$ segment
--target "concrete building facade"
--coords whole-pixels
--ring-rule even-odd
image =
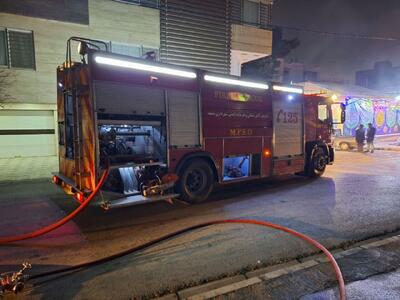
[[[4,0],[0,4],[0,159],[7,159],[31,157],[48,156],[50,160],[55,159],[57,151],[56,86],[56,67],[65,61],[66,41],[72,36],[80,36],[108,42],[114,52],[139,56],[144,52],[153,49],[158,51],[160,43],[160,31],[158,2],[149,0],[145,1],[79,0],[62,1],[58,0],[51,1],[37,0],[28,2],[20,0]]]
[[[161,60],[165,62],[199,68],[214,72],[236,75],[241,75],[241,67],[243,63],[271,55],[272,51],[272,39],[271,22],[272,0],[205,0],[201,1],[193,0],[161,0],[161,43],[160,54]]]

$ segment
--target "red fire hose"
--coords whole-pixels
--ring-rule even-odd
[[[246,224],[250,224],[272,228],[289,233],[313,245],[324,253],[327,257],[335,272],[339,287],[340,300],[345,300],[346,296],[344,280],[340,269],[333,255],[322,245],[313,239],[303,234],[289,228],[265,221],[240,219],[228,219],[226,220],[220,220],[212,221],[188,227],[132,248],[110,256],[96,260],[61,269],[29,276],[30,279],[35,279],[48,276],[72,271],[102,263],[118,258],[149,247],[176,236],[197,229],[212,225],[232,223]],[[62,219],[50,225],[35,231],[17,236],[1,238],[0,241],[0,245],[32,238],[40,236],[50,232],[63,225],[69,221],[85,208],[95,196],[103,184],[109,173],[109,169],[106,169],[103,174],[97,186],[81,205],[71,213]]]

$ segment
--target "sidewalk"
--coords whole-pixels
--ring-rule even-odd
[[[392,142],[379,142],[374,144],[375,146],[375,150],[379,150],[396,151],[400,151],[400,145]]]
[[[354,282],[347,285],[346,290],[347,294],[347,298],[355,300],[357,299],[364,300],[377,300],[400,299],[400,268],[394,272],[378,275],[373,276],[367,279]],[[334,290],[329,290],[304,297],[300,300],[336,300],[337,296]]]
[[[273,300],[296,299],[309,300],[338,299],[337,281],[331,266],[323,254],[316,255],[261,269],[198,286],[181,290],[175,294],[171,294],[156,299],[165,300],[185,299],[190,300],[219,299],[236,299]],[[400,278],[400,235],[388,236],[381,239],[376,238],[354,244],[351,248],[332,251],[341,269],[345,281],[347,294],[349,299],[398,299],[390,297],[394,295],[400,296],[398,285]],[[376,298],[377,294],[382,297]]]

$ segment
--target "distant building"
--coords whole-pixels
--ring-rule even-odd
[[[292,84],[302,82],[311,81],[315,82],[319,81],[319,78],[318,69],[309,67],[302,63],[292,62],[290,63],[284,63],[283,66],[283,76],[282,81],[283,83]]]
[[[295,61],[293,63],[292,61],[288,63],[284,62],[282,69],[282,83],[292,84],[309,81],[312,82],[320,82],[342,84],[349,84],[349,82],[341,77],[333,74],[324,74],[320,72],[320,68],[315,66],[306,65],[306,64]]]
[[[368,88],[387,92],[397,94],[400,92],[400,66],[394,67],[390,61],[382,61],[374,63],[374,68],[370,70],[364,70],[356,72],[355,79],[355,83],[356,85]]]

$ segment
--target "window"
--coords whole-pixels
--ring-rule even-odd
[[[260,22],[259,18],[260,16],[260,3],[255,1],[249,0],[242,0],[242,21],[246,23],[254,25],[258,25]]]
[[[327,105],[320,105],[322,104],[318,105],[318,119],[321,121],[326,121],[328,118],[328,110]]]
[[[66,158],[73,159],[74,159],[74,109],[73,96],[71,92],[67,92],[64,94],[65,116],[65,132]]]
[[[0,65],[4,65],[13,68],[35,69],[35,57],[33,35],[33,31],[27,31],[7,29],[0,29]]]

